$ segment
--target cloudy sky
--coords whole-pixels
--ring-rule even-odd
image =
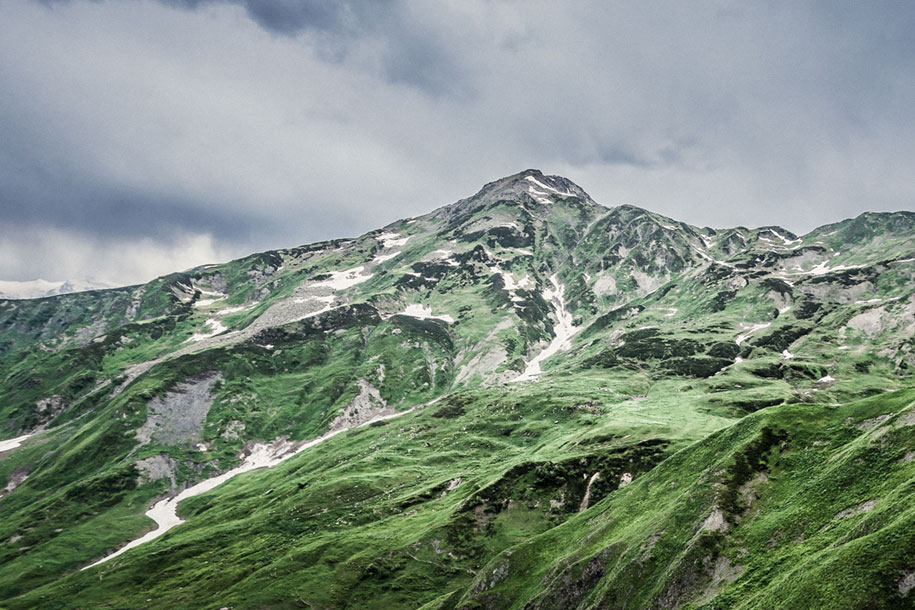
[[[163,273],[267,249],[359,234],[402,217],[417,215],[473,193],[485,182],[531,167],[570,177],[604,205],[635,204],[702,226],[781,224],[797,233],[868,210],[915,210],[915,3],[908,1],[616,1],[600,0],[1,0],[0,5],[0,280],[98,278],[121,283],[141,282]]]

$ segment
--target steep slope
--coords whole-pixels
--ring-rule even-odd
[[[915,313],[915,214],[868,214],[797,236],[777,227],[720,230],[695,227],[631,206],[603,208],[569,180],[530,170],[487,184],[473,197],[355,238],[269,252],[164,277],[144,286],[0,304],[0,420],[17,447],[0,448],[0,480],[8,483],[0,504],[0,596],[5,607],[334,607],[414,608],[438,599],[446,607],[502,607],[522,603],[481,582],[522,545],[567,535],[570,546],[560,553],[540,552],[543,571],[559,565],[582,535],[585,515],[641,508],[631,490],[656,473],[675,472],[698,491],[739,449],[742,437],[768,418],[810,413],[809,437],[839,431],[820,414],[856,408],[835,406],[875,394],[889,416],[904,405],[883,392],[910,387]],[[188,489],[201,491],[258,463],[273,467],[243,473],[176,506],[183,524],[96,567],[80,571],[155,527],[143,513]],[[554,608],[564,591],[547,572],[519,585],[514,567],[507,582],[530,593],[524,602]],[[675,595],[641,588],[632,607],[674,607],[694,601],[695,582]],[[670,540],[671,552],[692,553],[682,528]],[[627,545],[656,533],[626,525]],[[593,604],[610,594],[585,592],[574,604]],[[897,453],[910,441],[904,434],[887,437]],[[601,576],[578,588],[603,592]],[[685,450],[695,452],[686,467],[673,466]],[[724,541],[713,553],[729,553],[737,542]],[[621,529],[602,537],[612,547]]]
[[[440,608],[604,608],[608,607],[697,608],[901,608],[914,606],[909,594],[915,572],[915,513],[911,501],[915,480],[912,449],[915,445],[915,392],[906,391],[841,406],[790,405],[766,409],[680,452],[590,510],[537,537],[513,547],[489,563],[463,591],[452,594]]]

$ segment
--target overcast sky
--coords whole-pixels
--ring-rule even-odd
[[[779,224],[798,233],[869,210],[915,210],[915,1],[773,0],[750,3],[734,1],[303,0],[1,0],[0,5],[0,280],[95,278],[124,283],[137,283],[168,272],[268,249],[357,234],[471,195],[485,182],[532,167],[574,180],[604,206],[632,203],[691,223],[716,227]]]

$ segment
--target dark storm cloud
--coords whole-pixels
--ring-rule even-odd
[[[366,37],[378,39],[382,47],[377,51],[383,74],[389,82],[406,84],[417,88],[432,96],[455,95],[467,95],[469,84],[459,62],[441,43],[442,38],[416,22],[410,8],[401,0],[157,0],[164,5],[192,10],[212,4],[236,4],[243,7],[250,18],[266,31],[283,36],[313,35],[317,53],[328,62],[343,62],[353,47]],[[41,2],[66,2],[72,0],[37,0]]]
[[[395,0],[381,0],[354,2],[350,1],[320,0],[160,0],[163,4],[190,9],[195,9],[203,5],[220,2],[235,3],[243,6],[250,17],[262,27],[276,33],[287,35],[292,35],[308,30],[314,30],[339,34],[354,35],[380,16],[393,4]]]
[[[51,249],[57,241],[83,252],[85,261],[122,247],[116,236],[153,240],[145,250],[163,272],[193,254],[193,262],[361,232],[466,196],[485,182],[530,166],[569,176],[604,204],[635,203],[695,224],[714,226],[780,224],[799,232],[864,211],[913,208],[915,164],[915,3],[883,1],[865,4],[847,1],[736,3],[723,0],[651,3],[532,0],[469,0],[436,4],[421,0],[104,0],[10,0],[0,3],[0,206],[0,276],[55,275],[36,264],[3,256],[33,241]]]

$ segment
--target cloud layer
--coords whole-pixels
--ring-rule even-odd
[[[720,1],[631,3],[539,0],[385,1],[201,0],[9,0],[0,5],[0,242],[0,279],[95,277],[124,282],[144,281],[157,274],[259,250],[354,234],[455,201],[495,178],[532,166],[572,178],[603,204],[634,203],[696,224],[716,226],[780,224],[799,232],[867,210],[915,209],[915,42],[915,8],[908,2],[771,2],[752,5]]]

